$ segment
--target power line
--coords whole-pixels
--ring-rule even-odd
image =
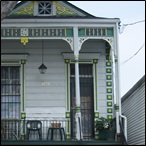
[[[132,25],[146,21],[144,20],[140,20],[142,21],[138,21],[133,23],[128,24],[124,24],[124,26]]]
[[[123,65],[130,60],[139,53],[139,51],[143,48],[144,44],[143,42],[143,44],[135,54],[128,59],[123,62],[122,61],[122,65]]]
[[[143,20],[135,22],[132,23],[120,25],[119,23],[119,33],[122,34],[126,26],[130,25],[134,25],[138,23],[144,22],[146,20]]]

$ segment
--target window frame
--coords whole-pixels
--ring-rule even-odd
[[[6,79],[2,79],[2,75],[1,77],[1,81],[3,80],[3,81],[6,80],[13,80],[13,79],[11,79],[11,68],[14,67],[18,68],[18,73],[19,75],[17,80],[19,80],[19,83],[14,84],[10,83],[10,82],[4,84],[4,86],[7,85],[9,90],[8,89],[8,93],[3,93],[1,90],[1,119],[20,119],[21,115],[21,66],[19,65],[13,65],[15,66],[7,65],[2,65],[1,68],[8,68],[8,77],[6,77]],[[19,86],[19,93],[14,93],[10,90],[14,89],[12,88],[13,84],[15,86],[15,85]],[[2,109],[3,107],[8,108],[3,111]],[[2,82],[1,82],[1,86],[3,85]],[[12,109],[12,112],[9,110]],[[14,81],[15,80],[17,79],[14,79]],[[15,89],[16,91],[16,86]],[[17,107],[17,111],[16,109]],[[2,72],[2,69],[1,70]],[[7,106],[9,107],[6,107]],[[2,114],[3,113],[5,114]]]

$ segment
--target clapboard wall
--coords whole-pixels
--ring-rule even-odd
[[[128,140],[128,144],[131,145],[145,145],[145,76],[143,76],[122,98],[122,112],[127,118],[127,124]]]
[[[73,53],[70,46],[66,41],[58,39],[52,39],[44,41],[44,50],[43,48],[44,56],[44,63],[48,68],[45,74],[40,74],[38,68],[41,65],[42,61],[41,55],[42,51],[42,40],[38,39],[39,40],[29,40],[25,47],[17,40],[10,40],[8,45],[4,40],[2,43],[2,53],[28,53],[29,55],[27,58],[25,68],[25,104],[26,112],[28,117],[38,113],[39,117],[42,114],[47,114],[47,117],[65,117],[66,107],[66,65],[64,61],[63,52]],[[106,42],[103,40],[94,39],[90,39],[83,44],[81,48],[80,53],[86,52],[90,53],[94,52],[101,53],[98,62],[98,73],[97,77],[98,89],[98,109],[100,116],[107,116],[106,82]]]

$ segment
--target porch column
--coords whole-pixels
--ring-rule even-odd
[[[75,97],[76,103],[76,112],[75,116],[76,124],[76,139],[78,140],[83,139],[82,129],[81,116],[80,100],[80,89],[79,74],[79,52],[80,48],[79,50],[78,35],[78,27],[74,27],[73,29],[74,33],[74,51],[75,67],[75,85],[76,99]]]

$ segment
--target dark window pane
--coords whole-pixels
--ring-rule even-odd
[[[19,118],[20,116],[20,67],[16,66],[8,67],[9,66],[3,67],[2,65],[1,70],[1,118]]]

